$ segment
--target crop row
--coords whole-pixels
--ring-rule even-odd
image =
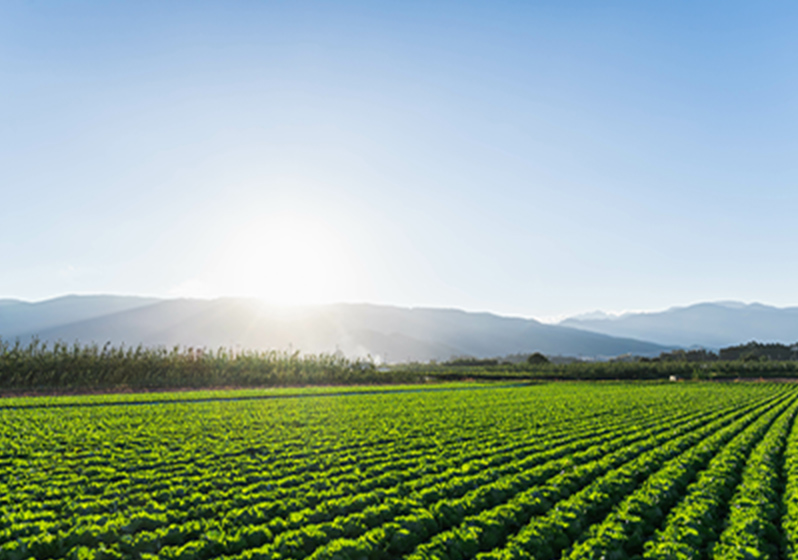
[[[311,398],[277,401],[176,403],[130,406],[0,409],[0,560],[30,558],[195,558],[395,558],[496,557],[578,555],[578,550],[642,552],[644,547],[619,538],[620,549],[596,544],[597,535],[608,535],[613,517],[646,487],[653,497],[661,484],[674,481],[658,503],[660,517],[639,528],[640,535],[665,535],[681,496],[696,494],[689,485],[713,469],[739,481],[754,480],[753,460],[778,473],[792,421],[792,387],[769,385],[604,385],[560,385]],[[734,482],[719,508],[748,499]],[[756,446],[748,467],[742,470],[751,447]],[[769,489],[780,483],[772,478],[762,483]],[[735,444],[747,433],[748,448]],[[721,540],[732,538],[732,522]],[[712,529],[720,535],[723,518]]]
[[[795,412],[796,405],[792,404],[784,413],[781,408],[773,410],[734,438],[719,455],[720,440],[717,435],[714,441],[708,440],[702,445],[696,446],[667,463],[656,473],[650,477],[634,492],[627,496],[603,522],[591,527],[583,541],[576,545],[567,557],[572,560],[581,559],[620,558],[633,557],[642,553],[644,545],[652,535],[663,523],[667,514],[675,504],[682,499],[688,486],[701,472],[702,480],[709,480],[714,474],[712,469],[704,471],[709,463],[720,464],[722,460],[713,458],[744,453],[761,435],[776,414],[781,414],[774,428],[768,431],[763,441],[772,442],[775,434],[786,428]],[[673,524],[679,515],[678,510],[669,519]],[[688,506],[680,505],[682,511]]]
[[[459,436],[440,441],[434,446],[422,441],[411,441],[408,446],[399,447],[386,445],[384,439],[368,449],[361,451],[359,457],[347,456],[337,461],[335,467],[323,469],[318,462],[318,456],[306,457],[291,456],[284,462],[269,456],[269,468],[264,472],[262,461],[248,457],[221,455],[206,464],[193,463],[193,472],[182,466],[177,470],[165,465],[145,478],[138,472],[135,477],[121,475],[109,468],[110,476],[104,476],[103,469],[91,466],[91,460],[84,463],[82,471],[75,472],[67,466],[62,476],[52,472],[42,472],[39,477],[48,481],[46,488],[29,479],[26,488],[8,486],[4,499],[8,501],[36,503],[37,491],[46,490],[48,496],[62,489],[71,490],[88,478],[103,489],[103,494],[93,501],[94,506],[103,502],[118,503],[117,499],[122,492],[128,500],[134,502],[139,491],[149,491],[148,499],[160,502],[175,497],[182,503],[187,493],[169,482],[177,477],[190,484],[194,477],[207,477],[209,463],[228,467],[235,465],[238,476],[200,481],[194,488],[194,496],[201,497],[203,502],[225,502],[231,497],[235,497],[235,507],[241,507],[252,501],[262,502],[269,498],[283,499],[288,496],[278,494],[281,488],[299,492],[318,491],[322,483],[347,491],[346,484],[353,479],[361,480],[375,474],[379,476],[389,468],[403,474],[409,464],[431,464],[424,458],[431,458],[442,464],[461,463],[485,457],[510,457],[523,455],[556,442],[563,443],[580,438],[590,427],[595,418],[565,428],[552,427],[550,431],[535,431],[531,433],[532,439],[512,439],[513,433],[507,431],[491,438],[476,438],[472,440]],[[65,508],[56,513],[69,514],[72,507],[79,513],[90,513],[91,502],[80,500],[64,504]],[[440,452],[430,456],[430,447],[439,447]],[[620,422],[634,422],[635,418],[623,417]],[[265,491],[273,492],[271,496],[259,495]],[[610,431],[608,426],[596,434]],[[93,513],[108,513],[102,510]]]
[[[123,547],[132,550],[147,550],[165,543],[200,532],[224,529],[224,525],[242,525],[249,526],[272,515],[292,513],[292,525],[302,524],[305,520],[301,514],[297,519],[297,513],[301,511],[301,503],[275,499],[279,496],[260,497],[271,507],[243,511],[234,509],[225,516],[223,526],[186,521],[180,526],[173,525],[176,519],[173,511],[163,512],[160,516],[151,511],[132,517],[119,513],[116,517],[118,523],[113,522],[113,517],[102,526],[90,524],[100,516],[85,515],[69,532],[60,536],[60,543],[47,540],[48,546],[57,548],[74,544],[93,545],[99,540],[111,541],[124,539],[126,533],[139,532],[134,541]],[[311,519],[320,515],[333,516],[329,511],[344,511],[348,508],[366,506],[384,499],[390,495],[401,495],[400,489],[405,493],[413,488],[404,489],[396,487],[387,492],[372,492],[366,495],[356,495],[340,501],[332,500],[316,511],[310,510],[305,512]],[[498,455],[493,459],[494,469],[479,476],[461,477],[458,487],[467,488],[477,486],[487,478],[486,474],[496,475],[502,472],[495,466],[506,456]],[[565,445],[549,451],[541,456],[568,455],[579,447]],[[589,439],[583,446],[598,440],[618,436],[611,433]],[[273,532],[281,525],[273,521],[270,526]],[[256,526],[249,533],[261,533],[263,529]],[[542,441],[538,448],[543,448],[552,441]],[[529,464],[528,460],[521,462],[517,470]],[[419,487],[429,482],[422,477]],[[151,531],[159,527],[164,527],[164,531]],[[467,471],[461,466],[459,470],[462,475]],[[55,527],[48,527],[51,534]],[[652,419],[653,424],[659,419]],[[154,537],[147,536],[154,533]]]
[[[565,495],[563,501],[554,503],[553,507],[536,511],[536,517],[522,525],[519,531],[509,539],[505,546],[482,556],[483,558],[502,559],[532,556],[541,560],[554,558],[586,529],[599,520],[626,495],[635,489],[638,484],[653,474],[666,462],[698,446],[716,449],[753,422],[753,427],[767,427],[767,423],[779,408],[763,414],[759,408],[730,424],[718,423],[708,425],[661,444],[642,448],[640,453],[605,474],[586,478],[590,483],[571,495]],[[478,542],[478,550],[492,549],[501,542],[488,547],[486,542]],[[557,489],[560,485],[556,479],[549,483]],[[492,515],[491,522],[497,518]]]
[[[264,555],[272,557],[303,557],[328,541],[333,541],[316,552],[317,557],[332,556],[344,554],[359,556],[366,550],[370,551],[370,557],[383,557],[412,551],[412,547],[440,532],[460,524],[468,517],[495,506],[527,490],[534,491],[535,485],[556,477],[565,471],[576,471],[571,480],[572,484],[578,483],[580,474],[585,481],[605,466],[635,453],[634,442],[645,439],[645,432],[631,439],[596,445],[580,453],[576,453],[517,474],[503,477],[491,483],[487,482],[461,497],[448,497],[431,504],[423,503],[406,512],[400,507],[395,508],[390,522],[381,521],[372,528],[366,519],[356,518],[362,528],[354,531],[362,535],[353,541],[352,527],[347,525],[347,518],[337,519],[330,523],[307,525],[295,531],[286,533],[267,546],[247,551],[241,558],[257,557]],[[680,430],[660,430],[657,435],[646,440],[647,445],[665,441]],[[680,427],[686,433],[692,431],[701,421]],[[560,480],[561,491],[566,491],[568,486]]]

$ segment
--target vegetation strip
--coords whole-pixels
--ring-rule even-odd
[[[0,398],[0,410],[7,409],[66,408],[102,407],[111,406],[141,406],[179,404],[189,404],[213,402],[230,402],[281,399],[354,396],[365,395],[377,395],[425,392],[448,391],[480,390],[525,387],[530,383],[517,383],[509,384],[503,383],[499,384],[468,386],[450,385],[417,387],[407,389],[400,386],[386,387],[379,390],[353,389],[334,391],[322,391],[282,393],[221,397],[183,397],[179,395],[168,399],[140,399],[120,401],[115,400],[113,395],[106,400],[75,402],[59,402],[59,397],[10,397],[11,404],[5,404]],[[13,403],[23,399],[28,400],[17,404]],[[37,404],[36,400],[46,401]]]

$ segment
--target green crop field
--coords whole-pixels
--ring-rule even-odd
[[[458,558],[500,559],[521,558],[796,558],[798,547],[798,389],[792,384],[752,383],[591,384],[557,383],[525,386],[473,385],[369,389],[259,391],[0,399],[0,560],[32,558],[169,558],[192,559],[308,558],[319,559]]]

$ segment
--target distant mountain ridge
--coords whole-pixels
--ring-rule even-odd
[[[713,349],[740,344],[755,340],[759,342],[775,342],[789,344],[798,341],[798,307],[779,308],[758,303],[744,303],[732,301],[721,301],[696,304],[684,307],[674,307],[661,312],[628,313],[618,316],[579,316],[566,319],[557,324],[612,336],[627,337],[653,341],[660,344],[685,347],[700,346]]]
[[[85,320],[156,303],[159,299],[130,296],[88,295],[86,296],[65,296],[41,302],[32,303],[13,299],[0,299],[0,338],[8,332],[17,336],[40,331],[79,321]]]
[[[492,357],[539,351],[545,354],[604,358],[630,353],[653,356],[671,347],[629,338],[620,338],[563,326],[544,324],[534,320],[449,309],[407,308],[367,304],[339,304],[282,308],[247,299],[196,300],[192,299],[164,299],[112,296],[67,296],[35,303],[0,299],[0,338],[7,341],[27,340],[34,336],[46,341],[157,346],[226,347],[263,350],[300,350],[307,353],[342,352],[349,356],[370,356],[389,362],[444,360],[457,356]]]

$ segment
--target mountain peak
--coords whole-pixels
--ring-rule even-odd
[[[587,320],[611,320],[620,316],[618,314],[610,313],[600,310],[595,310],[593,311],[587,312],[575,315],[566,319],[567,320],[580,320],[578,321]]]

